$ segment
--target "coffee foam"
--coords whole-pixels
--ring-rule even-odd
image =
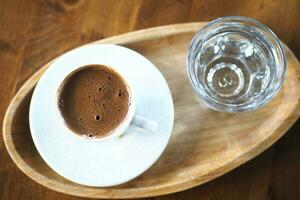
[[[107,135],[119,125],[123,121],[127,114],[131,102],[130,92],[125,82],[119,74],[110,68],[102,65],[90,65],[82,68],[68,77],[61,87],[58,102],[58,106],[67,126],[75,133],[83,136],[92,137],[102,137]]]

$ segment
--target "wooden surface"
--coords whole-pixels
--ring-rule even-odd
[[[49,65],[48,63],[25,82],[12,101],[5,116],[3,124],[3,131],[4,141],[9,153],[20,169],[32,179],[49,188],[67,194],[86,197],[117,198],[134,198],[154,196],[181,191],[206,182],[219,176],[247,161],[266,149],[285,133],[298,118],[300,114],[300,63],[287,47],[287,76],[282,88],[274,100],[262,109],[247,113],[238,113],[234,114],[215,112],[203,105],[192,89],[187,76],[185,64],[188,46],[194,35],[205,23],[185,23],[146,29],[101,40],[94,43],[114,43],[129,47],[139,52],[145,56],[157,66],[167,80],[173,96],[175,113],[175,121],[171,139],[164,153],[157,163],[145,173],[136,179],[120,186],[105,188],[94,188],[81,186],[64,179],[51,170],[41,158],[33,144],[28,126],[29,102],[34,86]]]
[[[247,113],[238,113],[234,114],[215,112],[203,105],[192,89],[187,76],[185,64],[188,46],[193,36],[205,23],[186,23],[157,27],[133,32],[97,41],[96,43],[114,43],[129,47],[139,52],[145,56],[157,66],[167,80],[173,96],[175,113],[175,121],[171,139],[164,153],[157,163],[145,173],[136,179],[120,186],[107,188],[94,188],[81,186],[64,179],[51,170],[41,158],[33,144],[31,137],[28,123],[29,107],[29,102],[34,86],[49,65],[48,63],[26,81],[13,99],[4,118],[3,127],[4,142],[10,155],[21,170],[31,178],[41,184],[51,189],[67,194],[86,197],[117,198],[133,198],[154,196],[181,191],[206,182],[219,176],[247,161],[265,150],[287,131],[300,115],[300,80],[300,65],[297,59],[287,47],[287,74],[286,79],[279,93],[273,101],[262,109]]]
[[[225,15],[243,15],[258,19],[273,29],[278,36],[292,49],[299,58],[300,54],[300,37],[298,32],[300,12],[300,2],[296,0],[285,1],[281,0],[273,1],[269,0],[261,1],[203,1],[199,0],[189,1],[148,1],[141,0],[87,1],[66,0],[62,1],[49,0],[39,1],[8,1],[0,0],[0,89],[1,93],[0,104],[0,116],[1,126],[5,110],[17,90],[31,74],[48,61],[67,50],[85,43],[132,30],[172,23],[199,21],[206,21]],[[300,199],[300,138],[299,134],[300,126],[299,121],[288,133],[273,146],[261,155],[230,173],[201,186],[187,191],[161,197],[155,199]],[[0,165],[0,199],[80,199],[80,198],[63,195],[47,189],[31,180],[18,169],[8,155],[1,138],[0,149],[1,154]]]

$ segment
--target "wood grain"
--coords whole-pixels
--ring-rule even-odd
[[[272,144],[287,131],[300,115],[300,89],[299,62],[287,47],[287,75],[286,80],[279,93],[273,101],[263,108],[253,112],[232,114],[213,111],[204,106],[192,89],[187,77],[185,64],[188,46],[194,34],[202,27],[204,23],[187,23],[159,27],[137,31],[101,40],[93,43],[111,43],[120,44],[136,50],[152,61],[164,75],[169,85],[174,99],[175,119],[171,140],[164,154],[152,168],[136,179],[120,186],[105,188],[93,188],[78,185],[62,178],[49,168],[41,159],[33,145],[28,124],[28,111],[30,99],[34,86],[50,64],[47,64],[31,77],[18,92],[12,101],[5,116],[3,127],[4,142],[10,155],[21,170],[32,179],[51,189],[67,194],[86,197],[101,198],[134,198],[154,196],[181,191],[206,182],[219,176],[247,161],[263,151]]]
[[[0,104],[0,123],[1,127],[5,110],[17,89],[23,84],[25,80],[39,68],[53,58],[67,50],[88,42],[138,29],[181,22],[204,21],[227,15],[242,15],[258,19],[274,30],[277,35],[288,45],[299,58],[300,54],[300,38],[298,28],[300,24],[300,2],[296,0],[255,0],[243,1],[235,0],[231,1],[219,0],[206,1],[202,0],[166,0],[162,1],[150,0],[93,0],[89,1],[81,0],[12,0],[8,1],[0,0],[0,89],[1,93]],[[256,199],[300,199],[300,142],[300,125],[298,121],[284,137],[265,153],[230,173],[206,184],[191,190],[172,195],[168,195],[157,199]],[[0,136],[0,199],[80,199],[54,192],[32,181],[19,170],[11,160],[7,153]]]

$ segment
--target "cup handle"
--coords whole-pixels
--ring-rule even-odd
[[[158,130],[159,126],[157,122],[145,117],[139,115],[135,115],[133,118],[132,123],[133,124],[136,126],[141,128],[149,132],[154,132]]]

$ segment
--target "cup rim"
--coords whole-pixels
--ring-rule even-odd
[[[67,129],[70,134],[74,136],[78,139],[88,142],[95,142],[104,141],[115,138],[120,137],[126,130],[129,126],[134,116],[136,107],[135,95],[134,94],[133,87],[131,87],[125,77],[116,69],[111,66],[105,65],[107,64],[95,63],[92,63],[77,67],[66,74],[59,83],[58,85],[59,85],[56,91],[54,100],[55,112],[58,119],[59,120],[63,122],[63,126]],[[115,128],[105,135],[101,137],[91,137],[81,136],[73,131],[69,127],[66,123],[58,107],[59,95],[61,91],[60,91],[65,83],[65,81],[75,73],[86,68],[91,67],[91,65],[101,65],[112,70],[120,76],[123,80],[129,91],[130,95],[130,103],[128,111],[125,117],[119,125]]]
[[[286,58],[285,49],[282,43],[272,30],[265,25],[258,21],[254,19],[242,16],[226,16],[213,20],[202,27],[194,36],[188,48],[188,55],[186,61],[187,70],[189,79],[194,90],[199,97],[201,97],[208,106],[215,110],[226,112],[245,112],[255,110],[270,102],[279,91],[282,86],[286,76]],[[209,34],[205,33],[208,29],[214,26],[223,23],[231,23],[232,26],[237,23],[244,23],[242,22],[250,23],[250,25],[255,27],[271,35],[267,36],[270,37],[274,40],[266,39],[273,45],[277,48],[278,52],[276,54],[281,62],[279,67],[282,68],[282,73],[276,78],[280,80],[275,84],[274,89],[270,93],[266,95],[263,101],[254,107],[250,105],[253,103],[247,104],[241,104],[237,105],[231,104],[221,103],[205,96],[203,93],[207,94],[201,87],[197,87],[197,83],[195,83],[193,72],[193,67],[191,66],[193,63],[193,52],[195,47],[199,42],[199,40],[205,35]],[[272,52],[273,56],[276,53]]]

